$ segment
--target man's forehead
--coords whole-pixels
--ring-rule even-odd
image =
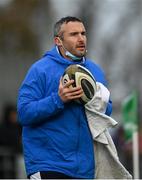
[[[66,32],[64,31],[73,32],[71,31],[75,32],[78,31],[76,32],[81,31],[85,31],[85,28],[82,22],[76,22],[78,21],[72,22],[73,21],[66,23],[62,24],[61,28],[61,32],[62,31]]]

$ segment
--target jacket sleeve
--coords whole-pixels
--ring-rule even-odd
[[[110,99],[107,105],[105,114],[109,116],[111,115],[112,111],[112,101]]]
[[[45,81],[35,71],[30,71],[23,82],[21,87],[19,91],[17,107],[18,113],[18,119],[21,125],[24,126],[29,126],[44,122],[46,120],[50,117],[54,115],[60,111],[64,108],[64,104],[60,98],[58,94],[58,92],[52,92],[49,96],[45,97],[44,89],[45,83]]]

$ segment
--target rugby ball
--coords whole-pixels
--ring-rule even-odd
[[[93,76],[89,70],[82,66],[77,64],[78,65],[72,65],[68,66],[63,75],[63,85],[67,82],[72,79],[74,80],[74,83],[70,86],[75,87],[81,86],[83,90],[83,93],[82,97],[76,100],[75,101],[81,104],[85,104],[90,101],[93,97],[96,91],[96,81]]]

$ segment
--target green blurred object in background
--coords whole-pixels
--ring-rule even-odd
[[[137,131],[138,131],[138,95],[136,91],[135,91],[130,94],[130,95],[126,97],[122,103],[122,114],[123,118],[122,116],[124,130],[125,132],[125,136],[126,140],[131,140],[134,132]]]

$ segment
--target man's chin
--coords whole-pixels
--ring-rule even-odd
[[[86,52],[79,52],[77,56],[80,57],[84,57],[86,54]]]
[[[77,51],[76,56],[81,57],[85,56],[87,51],[86,50],[82,50],[81,52],[81,50],[77,50],[76,53]]]

